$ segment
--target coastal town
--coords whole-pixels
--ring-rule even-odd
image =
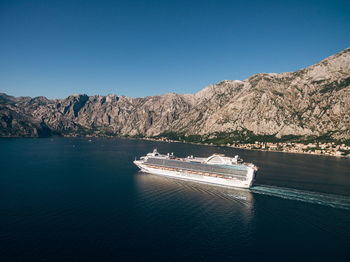
[[[293,153],[302,153],[319,155],[340,156],[350,156],[350,146],[343,144],[336,144],[335,142],[321,143],[307,143],[309,144],[286,142],[281,143],[259,142],[243,144],[234,144],[231,146],[239,148],[250,149],[273,151],[279,151]]]
[[[224,146],[251,150],[270,151],[282,152],[291,153],[297,153],[319,155],[323,155],[341,157],[350,157],[350,146],[343,144],[338,144],[334,142],[318,142],[303,144],[305,143],[291,142],[280,142],[276,143],[270,142],[261,142],[257,141],[253,143],[248,143],[236,142],[232,143],[222,144],[219,146]],[[171,140],[165,137],[158,138],[146,138],[146,140],[160,141],[167,142],[187,142],[185,141],[177,141]],[[195,144],[214,145],[213,143],[193,143]]]

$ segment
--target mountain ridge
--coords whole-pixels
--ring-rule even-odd
[[[206,137],[221,133],[234,134],[231,139],[236,139],[242,132],[255,136],[268,136],[279,138],[286,136],[305,137],[317,137],[324,136],[336,140],[350,140],[350,47],[340,52],[308,67],[293,72],[273,73],[261,73],[253,75],[244,80],[224,80],[214,85],[210,85],[194,94],[181,94],[171,93],[140,98],[133,98],[112,94],[105,96],[97,95],[75,94],[63,99],[48,99],[44,97],[13,97],[0,92],[0,137],[19,137],[23,136],[34,137],[57,135],[72,136],[94,135],[151,137],[169,133],[181,134],[185,136],[196,135]]]

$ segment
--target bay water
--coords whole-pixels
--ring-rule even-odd
[[[23,139],[0,139],[0,261],[286,261],[350,261],[350,159],[321,156],[241,150],[232,148],[126,139],[98,138],[61,138]],[[181,158],[190,155],[205,157],[217,152],[229,156],[240,155],[245,161],[255,163],[259,168],[256,183],[248,190],[226,188],[141,173],[131,161],[151,151],[155,148],[162,153],[172,152]]]

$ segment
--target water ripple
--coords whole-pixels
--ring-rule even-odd
[[[267,195],[287,199],[300,201],[309,203],[322,205],[341,209],[350,210],[350,197],[346,196],[328,194],[301,190],[288,188],[260,185],[262,186],[254,186],[249,190],[254,193],[259,194]]]

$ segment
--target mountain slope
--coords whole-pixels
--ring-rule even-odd
[[[278,74],[257,74],[243,81],[223,81],[216,85],[207,87],[195,95],[198,102],[187,115],[185,119],[178,120],[174,125],[176,131],[184,130],[188,133],[206,134],[216,132],[230,132],[244,130],[248,130],[261,135],[275,135],[279,137],[285,135],[312,135],[319,136],[330,132],[334,138],[341,139],[349,138],[350,122],[350,49],[346,49],[340,53],[328,58],[313,66],[295,72]]]
[[[350,47],[310,67],[298,71],[278,74],[257,74],[243,81],[232,81],[226,80],[214,85],[209,86],[194,95],[169,94],[142,98],[132,98],[114,95],[102,96],[73,95],[63,99],[55,99],[20,97],[16,98],[0,93],[0,136],[46,136],[54,134],[69,135],[85,135],[152,136],[167,132],[173,132],[188,135],[210,135],[216,133],[248,133],[256,135],[267,135],[279,137],[288,135],[301,136],[328,136],[339,140],[350,139]]]

